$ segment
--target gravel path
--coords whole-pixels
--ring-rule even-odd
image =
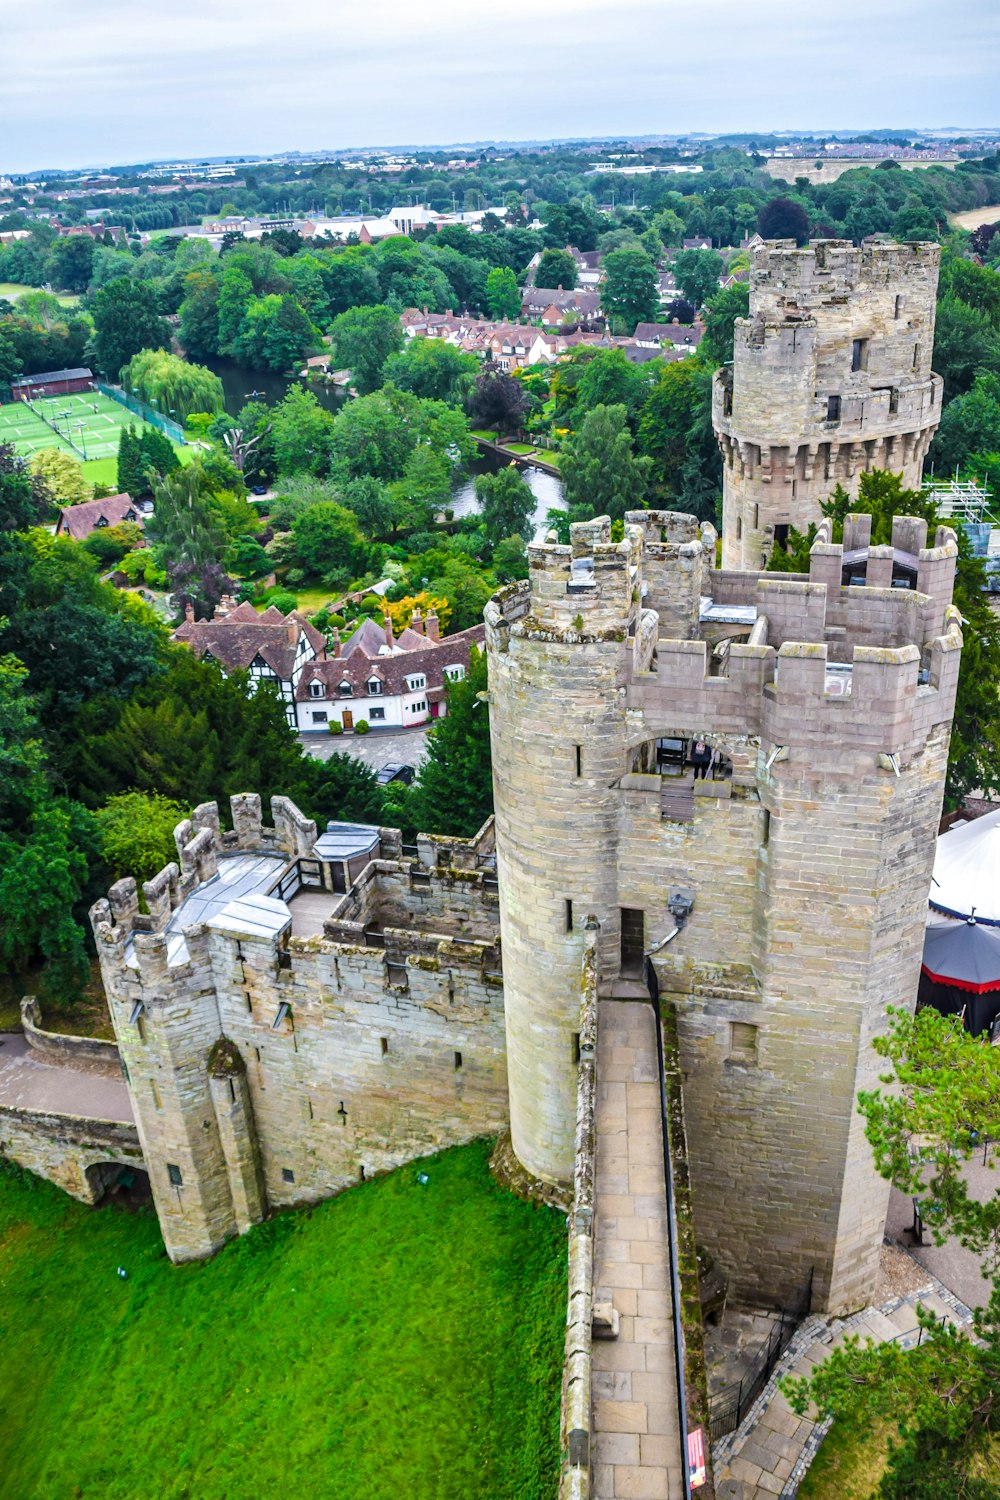
[[[123,1079],[107,1074],[54,1064],[42,1060],[28,1045],[24,1037],[16,1033],[0,1033],[0,1107],[49,1112],[106,1121],[132,1122],[133,1115],[127,1087]]]

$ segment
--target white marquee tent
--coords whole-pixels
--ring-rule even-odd
[[[935,910],[953,918],[968,918],[974,913],[976,922],[1000,928],[1000,810],[959,825],[938,838],[929,902]]]

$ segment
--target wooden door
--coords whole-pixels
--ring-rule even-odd
[[[345,708],[342,712],[342,717],[343,727],[345,731],[353,730],[353,715],[352,711]]]

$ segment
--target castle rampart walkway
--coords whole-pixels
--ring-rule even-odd
[[[681,1443],[674,1359],[660,1099],[654,1014],[648,1002],[601,1000],[598,1025],[595,1202],[595,1301],[612,1301],[620,1316],[619,1339],[593,1344],[594,1500],[673,1500],[683,1494]]]
[[[30,1048],[22,1035],[17,1033],[0,1033],[0,1108],[71,1116],[111,1122],[132,1123],[133,1114],[125,1079],[102,1072],[97,1067],[79,1068],[43,1060]]]

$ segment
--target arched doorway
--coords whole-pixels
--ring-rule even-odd
[[[133,1211],[142,1206],[152,1202],[152,1191],[148,1174],[144,1168],[133,1163],[110,1161],[102,1161],[93,1164],[86,1169],[86,1178],[92,1193],[92,1200],[95,1206],[116,1205]]]

